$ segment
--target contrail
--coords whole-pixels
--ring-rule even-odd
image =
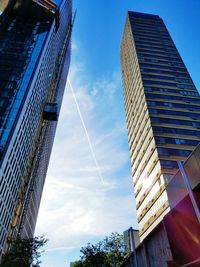
[[[70,87],[72,95],[74,99],[78,112],[79,115],[82,123],[82,125],[84,129],[87,139],[90,149],[93,159],[95,163],[98,174],[99,177],[103,185],[105,186],[105,183],[101,173],[101,171],[97,160],[96,157],[91,141],[86,127],[85,124],[84,120],[83,119],[82,112],[81,114],[80,108],[75,95],[74,92],[74,90],[68,77],[68,83]]]

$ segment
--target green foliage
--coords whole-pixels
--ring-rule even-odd
[[[40,267],[40,263],[39,258],[41,254],[40,248],[48,241],[42,236],[40,237],[36,237],[28,239],[22,239],[18,238],[11,243],[11,247],[9,251],[2,257],[2,261],[0,265],[0,267],[31,267],[29,266],[36,267]]]
[[[93,245],[93,244],[88,243],[86,247],[82,247],[80,251],[82,255],[81,256],[81,260],[75,262],[73,267],[113,267],[113,258],[115,257],[116,262],[116,266],[119,267],[123,261],[125,257],[126,253],[125,252],[125,248],[123,240],[123,236],[117,233],[112,233],[111,236],[105,238],[104,240]]]
[[[75,262],[74,261],[73,267],[85,267],[85,264],[80,260]]]

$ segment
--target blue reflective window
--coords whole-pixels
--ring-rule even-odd
[[[163,168],[170,169],[178,169],[178,165],[176,161],[166,160],[160,160],[161,165]]]
[[[160,147],[157,149],[159,154],[165,156],[179,156],[188,157],[190,155],[191,151],[183,149],[178,149],[166,148],[162,148]]]
[[[183,129],[177,128],[162,127],[160,126],[153,126],[153,130],[155,134],[158,133],[170,133],[180,135],[189,135],[196,136],[200,137],[200,131],[196,130]]]
[[[177,77],[182,77],[190,79],[190,77],[188,73],[179,72],[169,71],[158,69],[145,68],[141,66],[140,71],[141,69],[141,72],[145,74],[145,75],[149,73],[153,73],[151,74],[156,75],[158,72],[158,74],[162,74],[174,76],[174,78]],[[192,81],[191,79],[190,82]]]
[[[33,22],[24,24],[23,19],[17,18],[15,21],[9,31],[1,31],[1,38],[0,49],[1,53],[0,70],[0,81],[1,85],[0,92],[0,112],[1,116],[0,127],[0,154],[3,150],[13,127],[21,106],[23,105],[23,99],[28,90],[28,86],[31,79],[32,74],[37,63],[38,58],[47,34],[47,30],[49,27],[46,22],[40,25],[36,22]],[[10,23],[8,17],[4,23]]]
[[[177,93],[182,95],[185,96],[199,96],[199,94],[196,90],[194,91],[182,90],[176,89],[164,88],[149,86],[151,87],[147,86],[149,87],[144,87],[144,91],[147,92],[162,92]],[[192,100],[191,101],[193,102],[194,99],[194,102],[196,102],[196,98],[192,98]],[[191,99],[191,98],[187,98],[187,99]],[[186,99],[185,97],[183,98]],[[198,98],[197,101],[198,103]],[[190,100],[185,100],[188,101]]]
[[[170,60],[170,62],[176,62],[181,64],[182,62],[181,58],[180,57],[174,58],[176,57],[169,58],[171,57],[161,56],[148,54],[138,53],[137,56],[138,54],[138,58],[151,58],[153,57],[155,59],[159,59],[163,60],[162,59],[166,60]]]
[[[182,116],[193,118],[198,118],[199,120],[200,116],[200,113],[187,112],[181,111],[167,110],[159,109],[155,109],[149,108],[151,109],[148,109],[150,114],[165,114],[169,115]]]
[[[167,102],[159,101],[155,100],[157,101],[147,101],[147,104],[150,106],[162,106],[160,107],[164,106],[177,108],[181,108],[186,109],[184,108],[195,110],[200,110],[200,105],[192,105],[192,103],[188,104],[190,103],[185,104],[184,102],[184,104],[180,103],[175,103]]]
[[[151,85],[154,86],[152,85],[166,86],[179,88],[186,89],[196,89],[194,85],[185,85],[174,83],[167,82],[154,80],[143,80],[144,87],[145,86]]]
[[[184,145],[193,146],[197,146],[200,140],[192,140],[188,139],[178,138],[165,137],[155,136],[155,140],[157,144],[169,144]]]
[[[196,127],[200,127],[200,122],[195,122],[186,120],[174,119],[168,118],[164,118],[152,117],[151,115],[151,119],[152,123],[160,123],[173,124],[178,125],[176,124],[182,125],[186,125]]]
[[[168,61],[167,60],[165,61],[158,59],[153,59],[141,57],[140,59],[139,57],[139,63],[143,65],[146,63],[156,63],[156,65],[151,65],[152,67],[159,68],[170,68],[168,67],[175,69],[179,69],[177,68],[181,67],[181,70],[185,71],[184,64],[182,63]],[[146,66],[150,66],[150,64],[146,64]],[[164,65],[159,65],[159,64],[163,64]]]
[[[140,62],[140,66],[143,68],[145,67],[149,68],[150,67],[158,69],[158,68],[161,69],[165,69],[175,71],[174,74],[178,71],[184,74],[187,73],[185,70],[184,66],[180,67],[174,67],[169,65],[167,61],[167,63],[165,62],[163,62],[157,61],[161,64],[166,64],[164,65],[155,64],[157,65],[153,64],[150,64],[153,62],[150,60],[145,59],[145,64],[144,62]]]
[[[192,102],[195,103],[200,103],[200,97],[198,98],[187,97],[181,96],[171,95],[163,94],[159,94],[147,93],[144,95],[148,98],[159,98],[164,99],[175,100],[188,101],[192,103]],[[169,90],[165,89],[167,90],[163,91],[164,92],[169,92]],[[177,90],[175,91],[181,93],[179,92],[181,91]],[[161,91],[162,93],[162,90]]]
[[[135,39],[134,37],[137,48],[139,46],[145,45],[152,46],[158,46],[160,47],[169,49],[170,48],[175,49],[175,47],[173,43],[169,44],[166,46],[166,45],[162,43],[157,41],[158,42],[156,42],[149,40],[141,40],[137,38]]]

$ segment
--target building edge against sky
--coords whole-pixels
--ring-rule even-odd
[[[167,183],[178,170],[177,160],[185,160],[199,143],[200,137],[200,104],[200,99],[199,94],[169,34],[163,21],[159,16],[134,12],[128,12],[126,23],[121,46],[121,60],[124,89],[124,97],[130,154],[138,220],[141,241],[143,240],[170,210],[166,188]]]
[[[48,1],[39,2],[29,0],[19,1],[10,1],[0,17],[0,80],[1,84],[0,93],[0,110],[1,114],[0,129],[0,250],[0,258],[9,246],[9,241],[19,235],[23,237],[29,237],[33,236],[44,183],[55,133],[70,62],[71,46],[71,27],[72,5],[71,0],[65,0],[55,3]],[[5,1],[1,1],[3,9]]]

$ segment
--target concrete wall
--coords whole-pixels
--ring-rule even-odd
[[[167,262],[171,260],[172,260],[172,256],[168,239],[164,228],[162,222],[156,229],[155,231],[154,231],[145,239],[141,248],[139,246],[138,251],[138,263],[140,267],[144,266],[161,267],[166,267],[168,266]]]
[[[137,259],[138,267],[169,267],[168,262],[172,261],[172,256],[170,247],[163,223],[160,223],[150,235],[146,238],[144,240],[136,250],[137,252]],[[124,263],[121,267],[136,267],[134,263],[133,257],[133,253]]]

